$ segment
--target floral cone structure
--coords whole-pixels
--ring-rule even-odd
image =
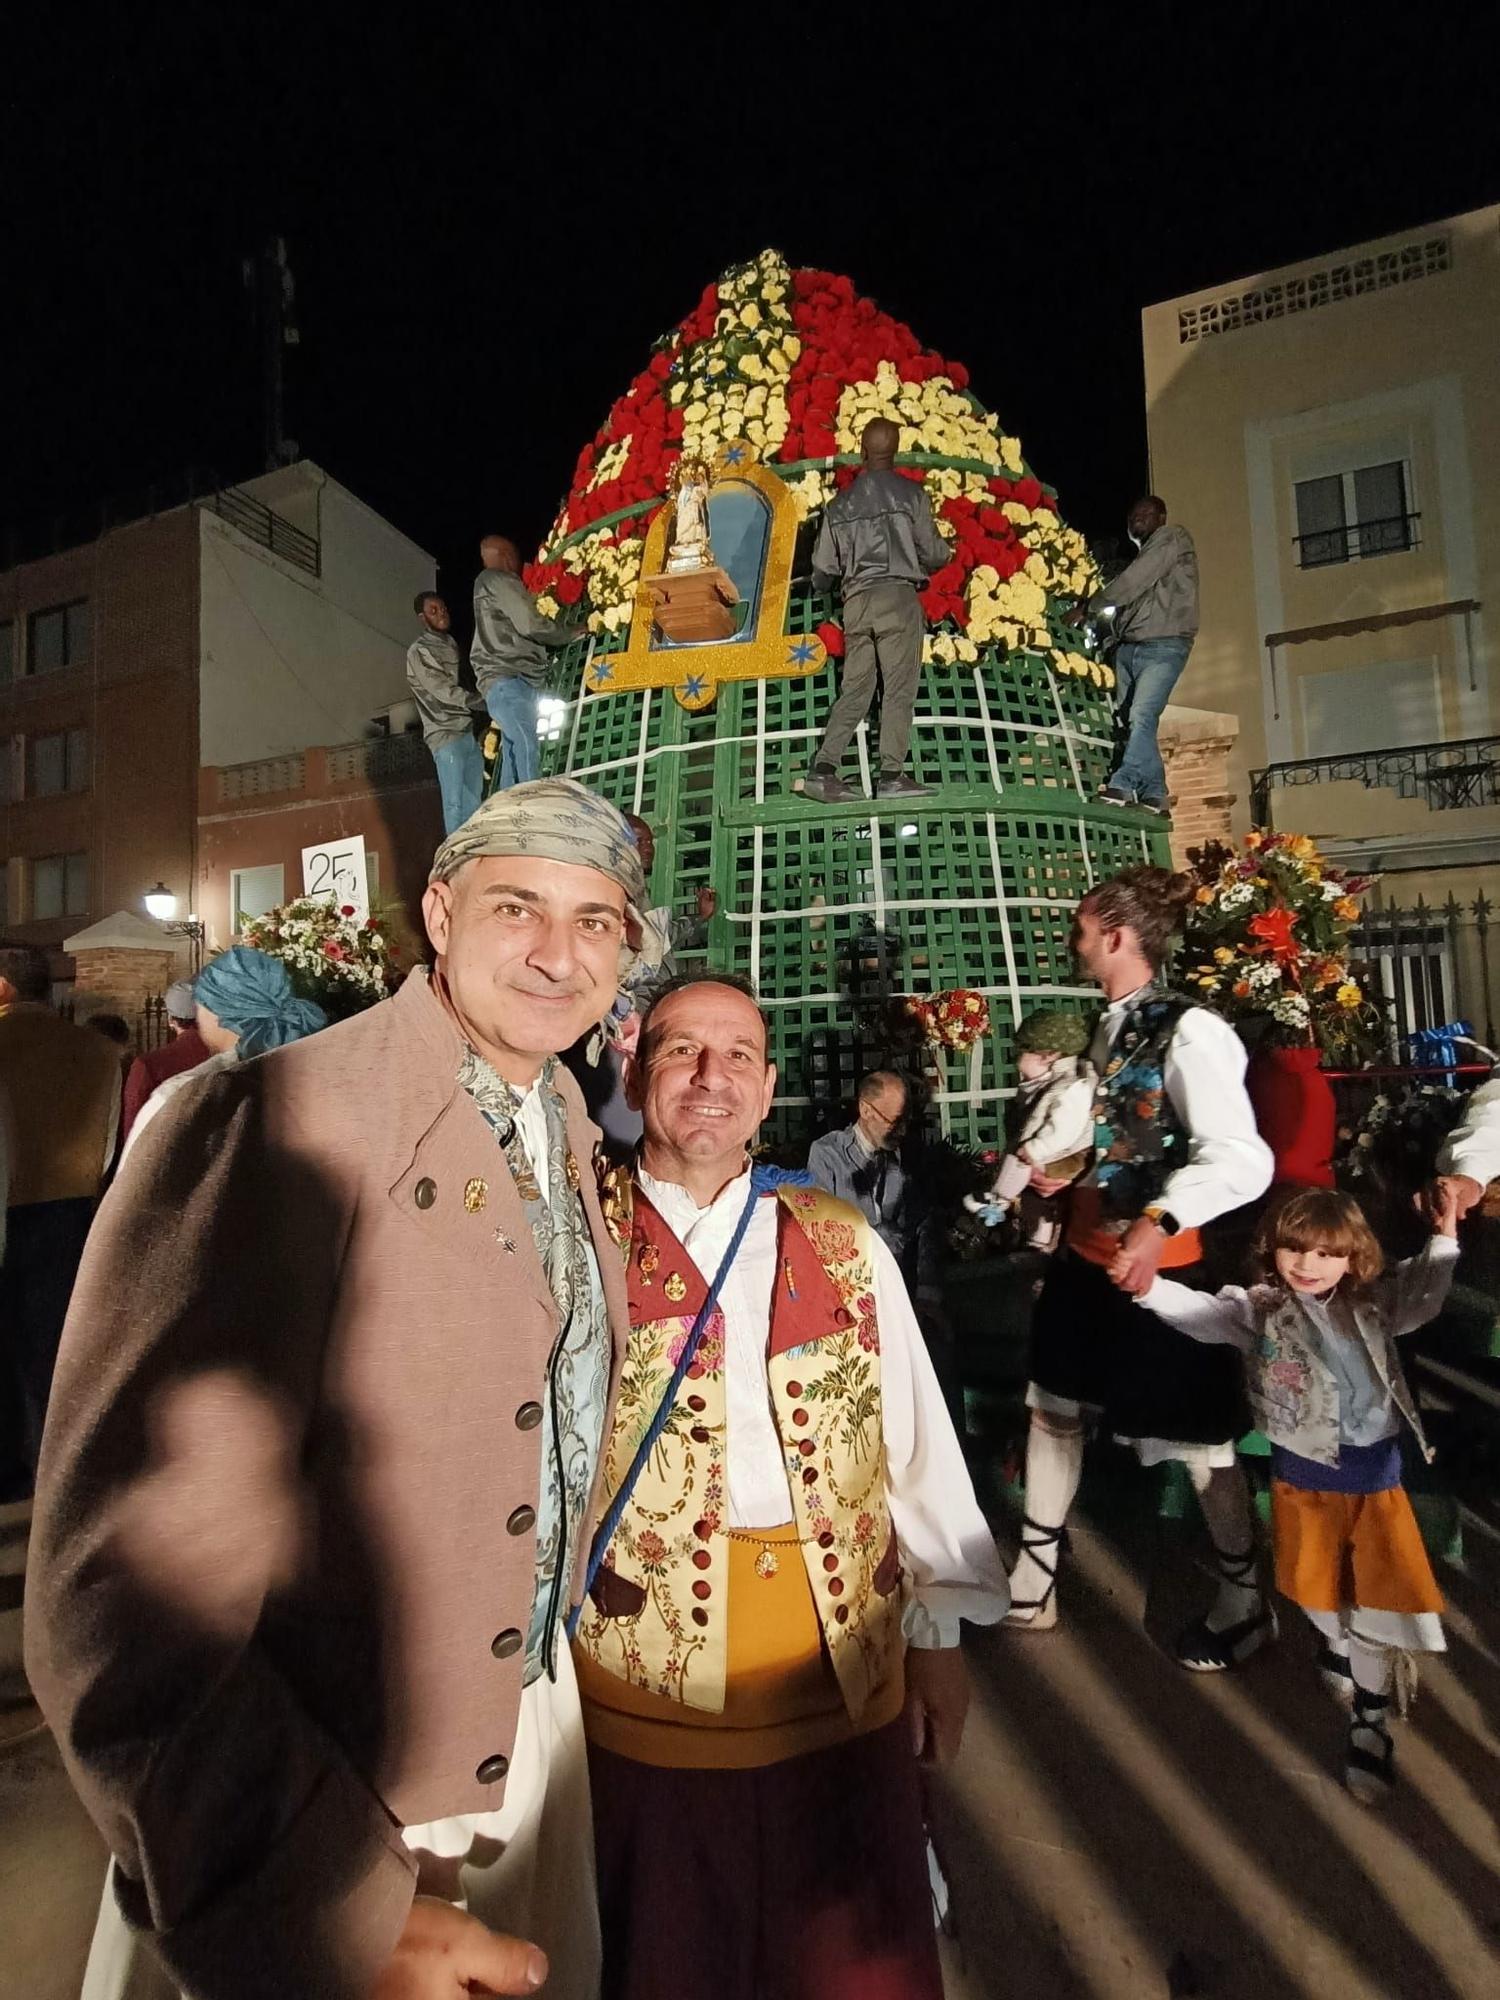
[[[1065,615],[1095,583],[1089,553],[996,415],[978,402],[962,364],[940,357],[838,275],[791,267],[772,250],[709,285],[689,317],[665,336],[580,454],[571,489],[527,579],[542,609],[585,635],[560,655],[546,727],[545,768],[578,776],[653,825],[655,900],[684,912],[706,884],[720,893],[703,961],[748,975],[768,1004],[779,1073],[775,1122],[784,1138],[825,1120],[866,1069],[892,1058],[891,1001],[970,988],[989,1003],[989,1025],[960,1085],[937,1092],[941,1126],[969,1144],[993,1144],[1014,1078],[1013,1026],[1034,999],[1080,991],[1066,942],[1073,905],[1092,883],[1135,861],[1166,858],[1160,823],[1094,800],[1111,757],[1110,670],[1086,653]],[[799,791],[836,691],[843,636],[839,602],[813,590],[808,557],[821,509],[857,475],[860,432],[877,415],[901,426],[897,469],[926,486],[952,556],[923,593],[925,662],[909,767],[932,796],[816,808]],[[673,465],[688,452],[727,472],[748,461],[773,476],[788,525],[782,662],[737,679],[731,644],[653,651],[659,685],[638,684],[651,621],[646,591]],[[875,743],[862,729],[842,773],[868,796]]]

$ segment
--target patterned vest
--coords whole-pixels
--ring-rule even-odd
[[[1104,1217],[1133,1222],[1159,1196],[1170,1175],[1183,1161],[1190,1136],[1165,1091],[1164,1072],[1167,1051],[1178,1021],[1196,1002],[1154,986],[1143,992],[1122,1021],[1101,1075],[1095,1101],[1095,1164],[1088,1180],[1098,1191]]]
[[[1258,1428],[1275,1444],[1322,1465],[1337,1466],[1340,1456],[1339,1420],[1340,1400],[1337,1379],[1322,1354],[1322,1337],[1297,1300],[1278,1286],[1261,1286],[1250,1293],[1259,1329],[1247,1368],[1249,1396]],[[1394,1406],[1410,1428],[1425,1459],[1433,1457],[1399,1357],[1388,1315],[1377,1298],[1357,1295],[1347,1301],[1348,1316]]]
[[[770,1318],[767,1373],[808,1580],[827,1650],[851,1720],[887,1682],[901,1649],[901,1569],[886,1497],[879,1349],[869,1226],[856,1210],[815,1188],[786,1186],[761,1198],[779,1201],[777,1267]],[[575,1642],[599,1668],[656,1694],[713,1714],[724,1707],[727,1649],[726,1393],[724,1320],[715,1310],[660,1443],[637,1484],[584,1611]],[[605,1203],[606,1216],[627,1257],[630,1335],[614,1427],[605,1449],[603,1505],[615,1494],[656,1410],[708,1288],[692,1259],[643,1193],[621,1176]]]

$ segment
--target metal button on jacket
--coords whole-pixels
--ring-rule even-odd
[[[515,1413],[514,1422],[516,1428],[524,1432],[537,1428],[543,1420],[543,1409],[539,1402],[529,1401],[522,1404]]]
[[[416,1206],[423,1211],[430,1209],[435,1203],[437,1192],[435,1183],[431,1178],[423,1177],[416,1182],[413,1192],[413,1198]]]
[[[508,1757],[498,1753],[486,1758],[477,1766],[475,1776],[479,1782],[486,1785],[498,1782],[507,1775],[509,1767]]]
[[[506,1523],[507,1532],[514,1537],[526,1534],[533,1528],[536,1518],[535,1509],[529,1505],[523,1504],[515,1509],[509,1516]]]
[[[498,1659],[505,1659],[513,1656],[520,1650],[523,1643],[523,1636],[518,1628],[506,1628],[493,1639],[491,1649],[493,1656]]]

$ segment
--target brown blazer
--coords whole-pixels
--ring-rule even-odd
[[[414,1887],[400,1826],[498,1806],[516,1725],[536,1548],[525,1512],[537,1504],[544,1428],[530,1428],[558,1327],[555,1307],[501,1148],[457,1078],[461,1039],[420,973],[394,999],[343,1025],[189,1087],[143,1137],[99,1212],[64,1333],[42,1456],[28,1569],[27,1669],[82,1797],[119,1860],[126,1915],[149,1931],[180,1983],[205,2000],[364,1996],[400,1932]],[[121,1553],[119,1522],[135,1523],[130,1548],[193,1549],[192,1529],[263,1454],[264,1425],[215,1415],[206,1450],[180,1448],[161,1477],[164,1391],[228,1370],[283,1416],[287,1508],[244,1507],[244,1523],[212,1531],[206,1583],[199,1551],[192,1608]],[[597,1138],[571,1078],[558,1066],[584,1200],[607,1292],[619,1371],[628,1326],[622,1268],[600,1216],[589,1164]],[[280,1514],[294,1521],[290,1564],[267,1545]]]

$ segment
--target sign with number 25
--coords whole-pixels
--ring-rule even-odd
[[[352,907],[358,920],[362,921],[370,915],[366,851],[363,836],[355,833],[330,842],[321,843],[302,849],[303,893],[310,898],[332,900],[342,907]]]

